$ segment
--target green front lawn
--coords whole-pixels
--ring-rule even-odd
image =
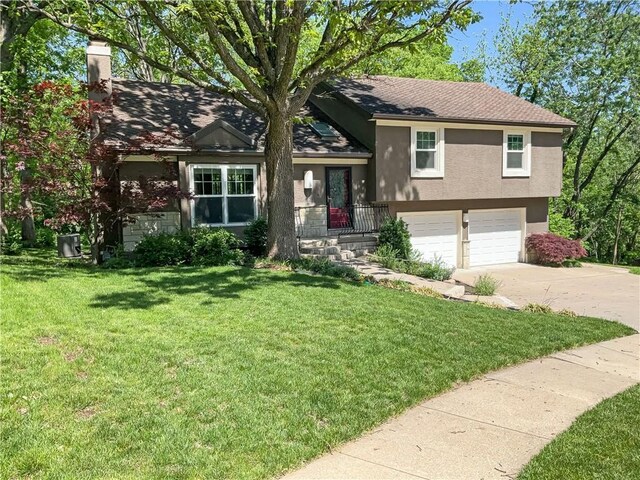
[[[440,300],[400,291],[289,272],[232,268],[174,268],[110,271],[45,259],[3,257],[1,280],[2,376],[0,478],[266,478],[294,467],[371,428],[417,402],[488,371],[569,347],[633,333],[627,326],[595,319],[511,312]]]
[[[518,477],[519,480],[553,480],[557,479],[570,480],[605,479],[640,479],[640,384],[600,403],[596,407],[580,416],[573,425],[542,450],[525,468]]]

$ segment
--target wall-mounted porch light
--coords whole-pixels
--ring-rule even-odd
[[[469,221],[469,213],[467,212],[463,212],[462,217],[462,222],[464,223],[468,223]]]
[[[312,189],[313,187],[313,172],[312,170],[308,170],[304,172],[304,189]]]

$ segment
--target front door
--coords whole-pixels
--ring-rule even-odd
[[[342,228],[350,228],[352,224],[350,212],[351,202],[351,169],[348,167],[327,167],[327,187],[328,227],[329,229]]]

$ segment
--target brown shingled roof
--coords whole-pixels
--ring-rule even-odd
[[[357,79],[337,79],[330,83],[336,92],[354,102],[374,118],[381,119],[414,119],[437,121],[522,125],[532,125],[558,127],[575,127],[575,123],[550,111],[484,83],[441,81],[383,76],[370,76]]]
[[[149,133],[158,135],[170,128],[177,132],[178,138],[175,143],[176,148],[190,146],[182,141],[217,120],[224,121],[251,139],[254,145],[255,151],[264,151],[265,123],[262,118],[235,100],[209,92],[196,86],[113,79],[114,100],[113,119],[107,128],[106,141],[125,144],[132,139]],[[369,151],[349,134],[336,125],[313,105],[307,104],[298,115],[318,121],[330,123],[340,134],[338,137],[322,138],[317,135],[308,123],[295,123],[293,129],[294,152],[300,154],[319,155],[344,154],[370,156]],[[206,149],[215,149],[220,146],[212,145]]]

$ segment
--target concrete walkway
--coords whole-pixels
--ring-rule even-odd
[[[602,400],[608,398],[640,381],[640,334],[563,352],[493,373],[425,402],[360,438],[284,477],[288,479],[347,479],[351,480],[400,479],[493,479],[514,478],[522,467],[551,440],[570,425],[576,417]]]

